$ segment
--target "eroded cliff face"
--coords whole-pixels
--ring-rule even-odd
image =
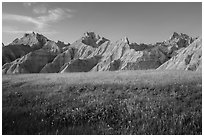
[[[87,72],[91,70],[99,61],[101,57],[99,56],[95,56],[93,57],[82,59],[77,59],[73,60],[66,64],[65,65],[60,72],[62,73],[69,72]]]
[[[21,57],[34,50],[29,46],[27,45],[16,45],[18,46],[14,45],[9,45],[7,46],[2,47],[2,65],[5,65],[3,64],[11,62],[15,60],[16,60],[16,59]]]
[[[108,47],[106,52],[102,55],[103,57],[99,63],[91,70],[93,71],[98,71],[119,70],[136,70],[151,69],[155,69],[168,60],[173,56],[177,54],[177,52],[179,49],[187,47],[193,40],[192,38],[184,34],[182,34],[174,33],[170,39],[166,41],[160,43],[148,45],[144,44],[130,43],[128,39],[126,38],[120,40],[114,43],[111,43]]]
[[[61,68],[64,64],[69,62],[74,59],[75,52],[76,52],[74,48],[70,48],[68,49],[62,53],[56,56],[52,62],[48,63],[44,66],[40,72],[43,73],[58,73],[61,69]]]
[[[59,54],[64,50],[62,48],[68,46],[66,45],[62,45],[58,46],[58,44],[37,33],[31,33],[29,34],[25,34],[22,38],[14,40],[12,43],[6,46],[2,47],[2,59],[3,63],[2,70],[3,74],[7,74],[26,73],[39,73],[44,65],[45,65],[50,62]]]
[[[6,46],[3,46],[2,49],[2,61],[3,61],[2,65],[5,65],[3,64],[8,63],[14,61],[14,60],[19,58],[27,54],[32,51],[37,50],[43,47],[46,43],[46,42],[51,41],[42,35],[32,32],[34,33],[26,33],[22,38],[18,39],[18,38],[13,41],[13,42]]]
[[[19,39],[18,38],[16,39],[11,43],[8,45],[28,45],[32,48],[34,49],[38,49],[42,48],[43,45],[48,41],[50,40],[44,36],[40,34],[36,33],[32,32],[34,33],[25,33],[23,37]]]
[[[160,66],[158,69],[159,70],[169,69],[174,70],[184,70],[201,71],[202,69],[202,40],[201,38],[197,38],[193,43],[181,50],[178,54],[174,56],[169,60]]]
[[[75,66],[76,71],[77,73],[80,69],[83,72],[85,72],[90,69],[87,69],[85,68],[81,69],[82,65],[80,64],[84,64],[83,65],[86,63],[88,64],[84,66],[88,67],[87,68],[91,68],[95,66],[98,62],[93,58],[97,58],[106,50],[105,47],[109,44],[109,40],[99,36],[92,32],[87,32],[78,40],[69,46],[69,48],[62,53],[57,56],[56,57],[52,62],[46,65],[45,66],[42,70],[41,73],[49,73],[68,72],[74,72],[74,70],[73,69],[69,70],[69,69],[71,66]],[[94,66],[89,62],[93,61]],[[64,70],[64,68],[68,68],[67,70]],[[78,68],[77,66],[78,64]]]
[[[44,49],[40,49],[33,52],[31,52],[20,58],[15,60],[15,61],[8,63],[7,63],[2,67],[3,71],[3,73],[10,74],[28,73],[39,73],[43,66],[52,61],[56,55]]]
[[[47,39],[43,36],[38,34],[34,36],[34,33],[25,36],[18,41],[16,39],[14,43],[18,43],[22,44],[23,40],[31,50],[27,53],[23,53],[20,57],[12,62],[4,64],[3,69],[3,74],[28,73],[60,73],[77,72],[100,71],[132,70],[161,69],[165,69],[174,68],[175,64],[182,64],[181,62],[187,63],[187,67],[181,67],[182,65],[178,65],[176,68],[184,70],[196,70],[201,69],[200,65],[202,56],[201,54],[201,39],[196,39],[188,36],[188,35],[180,33],[180,34],[175,32],[169,39],[165,41],[152,44],[144,44],[130,43],[127,37],[126,37],[115,42],[111,42],[111,41],[92,32],[87,32],[78,40],[71,44],[65,44],[61,41],[55,42]],[[5,56],[3,60],[9,60]],[[37,47],[40,48],[37,50],[33,50]],[[200,46],[194,46],[199,44]],[[41,41],[42,45],[39,44]],[[3,61],[8,62],[10,61]]]

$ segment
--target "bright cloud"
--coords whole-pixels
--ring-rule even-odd
[[[33,8],[33,12],[36,14],[46,14],[47,12],[47,7],[43,4],[38,6],[37,6]]]
[[[70,9],[68,8],[64,9],[68,12],[73,13],[71,12],[76,12],[76,10]]]
[[[31,23],[35,25],[38,29],[43,28],[45,25],[45,23],[41,22],[41,21],[31,17],[27,16],[18,15],[14,14],[4,14],[6,13],[2,14],[2,20],[5,21],[3,20],[17,21],[23,23]]]
[[[36,17],[22,15],[5,13],[2,14],[3,28],[3,32],[8,33],[22,33],[36,31],[34,32],[39,32],[45,34],[55,34],[58,32],[54,30],[53,29],[52,24],[57,23],[60,21],[65,20],[72,17],[75,10],[70,9],[66,8],[57,8],[51,9],[47,3],[43,3],[41,4],[33,2],[24,2],[23,5],[25,7],[31,9],[31,10],[35,16]],[[30,30],[25,30],[25,28],[23,28],[19,27],[18,23],[22,24],[26,24],[25,25],[30,27],[26,28]],[[9,25],[11,23],[14,25]],[[15,22],[15,24],[12,23]]]
[[[72,16],[70,13],[65,10],[64,10],[60,8],[56,8],[58,9],[48,10],[48,15],[43,16],[39,16],[38,19],[39,20],[43,22],[51,22],[49,21],[53,22],[56,22],[60,20],[62,20],[66,18],[71,18]]]
[[[29,7],[36,2],[25,2],[22,4],[26,7]]]
[[[69,18],[73,17],[72,16],[69,11],[68,11],[65,9],[58,8],[54,9],[47,10],[47,8],[46,11],[40,10],[39,9],[38,13],[42,12],[47,14],[36,17],[32,17],[21,15],[11,14],[3,13],[2,16],[2,20],[5,21],[16,21],[22,23],[33,24],[34,26],[33,30],[37,31],[41,30],[48,30],[49,26],[51,26],[52,23],[56,23],[62,20]],[[10,31],[11,30],[7,31],[10,32]],[[17,30],[16,32],[18,32]],[[36,11],[37,13],[37,10]]]

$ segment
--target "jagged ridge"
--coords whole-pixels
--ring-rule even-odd
[[[9,46],[13,46],[26,45],[32,49],[29,54],[25,53],[20,55],[15,61],[11,62],[12,60],[7,61],[3,54],[3,59],[6,63],[3,67],[3,73],[7,74],[24,73],[55,73],[76,72],[99,71],[131,70],[152,69],[156,69],[166,62],[171,61],[171,59],[179,54],[192,43],[196,39],[182,33],[178,33],[174,32],[172,36],[167,40],[162,42],[158,42],[154,44],[144,44],[130,43],[127,37],[124,38],[115,42],[111,42],[111,41],[92,32],[86,32],[82,37],[70,45],[59,41],[57,43],[48,39],[42,35],[33,33],[29,34],[25,34],[23,38],[14,40]],[[28,68],[34,64],[33,69]],[[195,70],[193,69],[186,69],[189,70]],[[199,55],[199,57],[203,55]]]

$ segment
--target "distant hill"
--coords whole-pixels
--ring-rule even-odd
[[[115,42],[113,42],[93,32],[87,32],[80,38],[70,45],[60,41],[56,42],[48,39],[42,35],[34,32],[29,34],[25,34],[22,38],[13,40],[13,42],[6,46],[2,46],[2,58],[3,62],[2,73],[5,74],[32,73],[60,73],[77,72],[100,71],[132,70],[162,69],[170,69],[193,70],[191,71],[201,70],[202,50],[202,38],[194,38],[182,33],[174,32],[171,37],[167,40],[153,44],[146,44],[130,43],[127,37],[121,39]]]
[[[191,44],[185,48],[181,50],[178,54],[174,56],[169,60],[163,64],[158,68],[159,70],[162,69],[175,69],[184,70],[201,71],[202,69],[202,39],[200,38],[198,38]]]

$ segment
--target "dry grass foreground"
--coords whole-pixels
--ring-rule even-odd
[[[148,71],[131,71],[109,72],[99,72],[56,74],[32,74],[10,75],[3,75],[2,84],[2,128],[3,134],[127,134],[202,134],[202,73],[186,71],[160,71],[150,70]]]

